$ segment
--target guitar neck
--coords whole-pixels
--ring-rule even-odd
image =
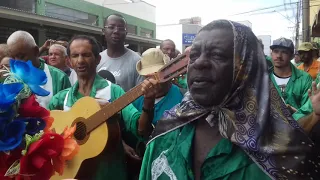
[[[120,111],[124,108],[142,95],[143,95],[143,92],[141,91],[142,87],[142,83],[133,88],[117,99],[113,102],[109,104],[104,107],[99,111],[88,118],[87,118],[86,122],[87,128],[87,132],[90,132],[100,125],[105,122],[111,117]]]
[[[137,86],[133,88],[117,99],[113,102],[107,105],[97,112],[88,118],[87,118],[85,122],[87,130],[87,132],[91,132],[92,131],[100,125],[105,122],[111,117],[131,103],[143,94],[142,90],[141,92],[142,87],[142,83]],[[187,67],[189,60],[189,56],[188,54],[184,54],[180,56],[179,56],[173,60],[172,60],[158,71],[155,76],[157,80],[161,83],[169,81],[173,78],[178,77],[178,76],[187,72]]]

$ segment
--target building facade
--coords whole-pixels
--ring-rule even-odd
[[[176,48],[176,49],[182,52],[188,47],[191,46],[192,43],[197,34],[202,27],[201,23],[201,19],[199,17],[195,17],[193,18],[180,20],[180,24],[159,25],[157,25],[157,33],[156,35],[157,39],[162,39],[162,40],[166,39],[170,39],[175,42]]]
[[[112,13],[116,13],[120,14],[126,18],[128,25],[128,33],[126,43],[130,49],[139,52],[143,52],[144,50],[157,45],[162,41],[155,39],[156,30],[155,17],[155,6],[148,4],[143,1],[135,2],[129,2],[126,0],[43,0],[11,0],[9,1],[0,1],[0,43],[4,43],[10,34],[17,30],[24,30],[30,32],[34,37],[40,47],[47,39],[56,39],[59,37],[65,37],[70,39],[73,36],[77,34],[85,34],[94,36],[101,44],[105,48],[107,48],[102,33],[105,18]],[[133,13],[133,9],[141,13]],[[148,10],[143,14],[144,10]]]
[[[258,35],[257,38],[262,40],[263,46],[264,44],[264,48],[263,51],[264,49],[264,54],[268,56],[270,56],[271,52],[270,45],[271,47],[271,35]]]

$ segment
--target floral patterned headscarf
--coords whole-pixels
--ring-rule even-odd
[[[301,179],[316,179],[320,178],[320,153],[315,150],[314,144],[307,136],[304,131],[292,117],[290,112],[282,100],[270,79],[267,69],[267,63],[260,44],[257,38],[249,28],[241,24],[225,20],[218,20],[209,24],[214,28],[218,28],[222,25],[229,24],[233,31],[234,39],[234,59],[234,70],[232,87],[222,103],[218,106],[210,108],[204,108],[199,105],[192,99],[192,95],[188,92],[180,104],[164,114],[164,119],[159,121],[156,128],[151,136],[151,140],[155,138],[185,125],[200,118],[205,118],[211,126],[218,125],[220,133],[223,137],[228,139],[239,147],[248,154],[253,161],[272,179],[288,179],[292,180]]]

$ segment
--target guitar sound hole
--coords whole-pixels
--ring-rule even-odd
[[[86,127],[85,123],[84,123],[80,121],[81,122],[77,122],[76,125],[76,130],[74,134],[74,136],[76,140],[80,140],[80,141],[85,139],[85,138],[87,134]]]

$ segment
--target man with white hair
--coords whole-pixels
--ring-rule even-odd
[[[63,72],[56,68],[46,64],[43,59],[39,58],[39,49],[35,42],[35,41],[31,34],[25,31],[17,31],[12,33],[8,39],[7,38],[7,43],[10,49],[11,53],[11,57],[17,60],[27,61],[30,60],[34,66],[40,69],[44,70],[47,76],[47,83],[41,87],[50,92],[50,94],[44,97],[38,96],[36,98],[39,103],[42,107],[47,108],[49,102],[53,95],[57,94],[60,91],[70,87],[70,82],[67,75]]]
[[[64,46],[57,44],[53,44],[49,49],[49,53],[48,64],[59,69],[63,71],[69,76],[71,72],[70,68],[67,65],[68,58],[67,54],[67,50]]]
[[[3,58],[8,57],[10,56],[10,53],[9,48],[7,44],[0,44],[0,62]]]

